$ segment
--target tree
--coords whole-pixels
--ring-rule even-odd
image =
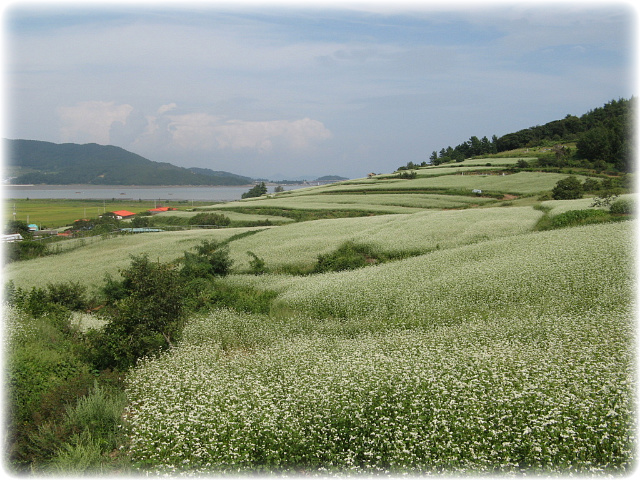
[[[579,155],[591,161],[601,160],[607,162],[609,161],[611,154],[611,147],[610,143],[609,132],[607,128],[601,126],[592,129],[582,134],[576,145]]]
[[[4,233],[9,234],[21,234],[23,238],[30,238],[33,236],[31,231],[29,229],[28,225],[25,221],[19,220],[9,220],[5,226]]]
[[[169,263],[151,262],[146,254],[139,256],[133,256],[130,266],[120,272],[123,278],[119,285],[120,299],[107,299],[112,301],[110,320],[101,332],[93,332],[89,337],[94,351],[94,364],[99,368],[117,367],[125,369],[134,365],[137,359],[173,345],[181,331],[184,319],[184,303],[185,293],[183,283],[177,270]]]
[[[142,215],[138,214],[131,221],[131,226],[134,228],[141,228],[150,227],[151,225],[151,221],[150,217],[146,215]]]
[[[249,191],[242,194],[241,198],[248,198],[259,197],[266,194],[267,192],[267,188],[264,182],[259,182],[261,183],[257,184],[249,190]]]
[[[180,272],[181,276],[187,280],[195,278],[204,278],[216,276],[224,276],[228,274],[233,262],[229,257],[229,253],[228,246],[220,244],[214,240],[209,241],[205,240],[195,247],[196,253],[184,252],[184,259],[183,266]]]
[[[583,192],[583,185],[576,176],[570,176],[558,181],[552,192],[552,197],[557,200],[568,199],[577,199],[582,198]]]

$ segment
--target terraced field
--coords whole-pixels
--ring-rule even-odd
[[[416,179],[361,179],[202,208],[241,218],[280,218],[277,226],[147,233],[87,242],[58,255],[10,264],[4,276],[24,288],[69,280],[82,282],[96,293],[106,273],[114,275],[129,264],[130,255],[148,254],[151,260],[173,261],[204,240],[228,241],[231,273],[214,284],[242,295],[270,295],[263,313],[219,307],[190,316],[180,342],[161,355],[142,359],[126,378],[127,409],[120,428],[128,440],[120,447],[138,473],[153,475],[404,475],[574,475],[607,476],[629,474],[636,464],[635,271],[634,259],[636,219],[607,217],[606,222],[540,231],[541,221],[574,210],[591,209],[593,198],[548,201],[550,189],[567,174],[495,171],[518,163],[516,159],[474,159],[459,165],[419,169]],[[333,253],[346,243],[368,247],[366,267],[314,274],[319,258]],[[100,328],[100,320],[84,314],[73,318],[83,328]],[[262,259],[266,273],[252,273],[250,260]]]
[[[557,473],[598,474],[626,470],[633,451],[633,290],[631,224],[609,224],[488,241],[363,270],[298,279],[284,287],[276,302],[281,315],[259,316],[221,311],[193,320],[179,349],[159,359],[141,363],[129,382],[131,453],[160,473],[193,472],[239,473],[250,471],[369,473]]]

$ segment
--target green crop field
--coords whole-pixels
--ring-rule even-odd
[[[247,214],[226,210],[217,209],[212,206],[201,206],[185,211],[171,211],[159,213],[153,216],[161,220],[164,217],[172,217],[189,218],[203,212],[210,213],[226,215],[232,222],[263,222],[268,221],[275,224],[289,223],[293,221],[292,219],[275,215],[267,215]]]
[[[526,194],[535,194],[551,190],[559,180],[568,176],[563,174],[528,172],[522,172],[511,174],[505,172],[504,174],[451,175],[437,176],[419,176],[414,180],[393,179],[389,180],[373,181],[356,185],[335,186],[331,192],[340,192],[390,190],[402,192],[408,190],[420,191],[439,190],[453,190],[464,191],[471,194],[474,189],[497,193],[521,195]]]
[[[181,336],[168,338],[156,333],[149,341],[162,342],[168,349],[132,362],[119,389],[124,402],[113,427],[119,441],[100,453],[101,462],[127,461],[111,468],[117,472],[147,475],[353,476],[357,475],[554,476],[614,476],[631,474],[637,462],[635,244],[636,218],[600,207],[594,212],[592,195],[577,200],[549,200],[551,188],[568,174],[533,172],[496,174],[496,168],[514,165],[519,158],[492,158],[419,169],[416,179],[358,179],[223,204],[199,205],[192,211],[169,212],[161,216],[189,217],[203,211],[222,213],[235,221],[272,221],[271,226],[157,232],[60,241],[60,253],[6,264],[2,275],[24,291],[66,282],[80,282],[100,305],[97,314],[85,307],[72,313],[64,338],[52,333],[63,307],[46,312],[37,322],[13,306],[4,312],[10,367],[54,362],[53,373],[12,369],[11,382],[27,382],[29,395],[53,384],[37,405],[49,408],[54,394],[67,395],[69,383],[113,374],[87,368],[84,375],[73,362],[108,321],[135,313],[132,297],[116,298],[111,306],[101,297],[106,273],[117,279],[135,255],[146,254],[153,265],[175,262],[204,241],[226,241],[231,265],[225,276],[188,278],[181,293],[191,303]],[[90,473],[88,437],[71,428],[69,443],[60,443],[61,429],[48,422],[29,431],[30,453],[49,451],[43,472],[60,458],[76,462],[72,473]],[[365,248],[363,263],[320,272],[317,265],[347,245]],[[35,358],[13,353],[41,332],[49,352]],[[572,210],[579,210],[575,223],[551,224]],[[61,417],[71,416],[71,401],[65,396]],[[179,291],[176,283],[173,288],[145,290],[144,294]],[[69,338],[80,339],[74,347],[63,347]],[[123,335],[123,341],[134,343],[136,335]],[[634,201],[637,194],[629,193],[620,198]],[[135,325],[142,333],[146,316]]]
[[[488,203],[496,200],[489,198],[458,195],[412,194],[408,193],[398,194],[354,193],[356,194],[332,194],[279,197],[268,199],[264,199],[259,202],[260,207],[270,207],[318,210],[331,210],[335,209],[350,210],[356,210],[374,213],[406,213],[415,212],[419,209],[430,208],[457,208]],[[231,210],[239,206],[247,207],[256,202],[231,202],[223,206],[222,210]]]
[[[15,211],[15,219],[36,224],[43,228],[58,228],[70,225],[76,220],[84,218],[96,218],[106,212],[121,210],[126,210],[135,213],[143,212],[156,207],[155,201],[111,201],[91,200],[28,199],[9,199],[4,202],[3,208],[4,218],[13,220]],[[191,208],[191,202],[176,202],[175,208]]]

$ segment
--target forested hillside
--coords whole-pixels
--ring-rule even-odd
[[[58,144],[48,142],[28,140],[5,140],[6,165],[13,176],[12,182],[18,184],[87,184],[110,185],[243,185],[251,182],[249,178],[223,172],[216,172],[206,169],[201,169],[194,171],[167,163],[155,162],[116,146],[92,144],[81,145],[72,143]]]
[[[570,114],[563,119],[549,122],[541,126],[535,126],[498,137],[494,135],[490,141],[486,136],[480,139],[473,135],[469,140],[454,147],[441,148],[440,152],[433,151],[430,157],[430,163],[436,165],[448,162],[459,162],[474,156],[496,154],[517,149],[544,146],[553,148],[557,145],[570,143],[575,145],[574,149],[558,147],[559,160],[572,161],[585,168],[593,168],[600,171],[610,169],[620,172],[628,172],[632,170],[634,157],[633,144],[634,125],[633,118],[636,108],[636,98],[613,100],[578,117]]]

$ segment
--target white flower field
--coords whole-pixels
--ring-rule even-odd
[[[459,166],[429,167],[412,181],[363,179],[212,206],[216,211],[246,219],[280,218],[277,226],[178,231],[121,236],[92,242],[55,255],[7,264],[4,278],[25,289],[54,282],[77,281],[97,295],[106,275],[118,275],[134,255],[147,254],[152,262],[178,262],[202,241],[226,241],[231,266],[227,276],[199,278],[189,285],[203,286],[202,309],[190,313],[183,330],[163,353],[139,359],[126,373],[127,406],[117,429],[126,438],[112,455],[125,457],[134,472],[149,475],[276,475],[283,476],[420,475],[599,476],[630,475],[636,466],[636,311],[635,232],[639,222],[629,215],[609,216],[603,222],[544,230],[544,221],[569,211],[589,209],[593,199],[549,200],[552,187],[566,174],[506,170],[504,175],[466,174],[516,164],[517,158],[468,161]],[[347,244],[368,247],[366,266],[340,271],[315,270],[321,259]],[[21,343],[35,334],[35,325],[15,308],[8,309],[5,342]],[[214,303],[227,294],[269,297],[265,309],[243,310],[234,303]],[[82,332],[101,329],[105,321],[83,310],[74,314],[70,323]],[[324,219],[286,217],[294,208]],[[483,198],[470,192],[473,187],[493,192]]]
[[[127,414],[132,456],[159,473],[198,472],[238,473],[258,470],[321,474],[340,473],[575,473],[584,474],[623,473],[630,469],[636,442],[633,419],[634,369],[633,222],[627,222],[520,235],[433,252],[423,256],[349,272],[331,273],[282,282],[275,310],[297,314],[262,316],[221,311],[193,320],[185,332],[183,343],[169,354],[142,362],[130,378],[128,392],[131,402]]]

